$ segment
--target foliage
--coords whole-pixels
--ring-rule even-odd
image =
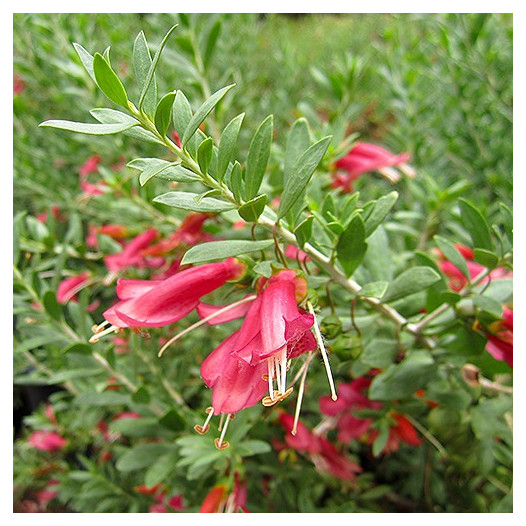
[[[503,15],[312,15],[294,19],[277,15],[229,14],[202,15],[18,14],[14,18],[14,70],[20,84],[14,95],[14,381],[21,399],[36,386],[57,386],[47,402],[26,417],[15,438],[15,499],[20,507],[83,512],[199,511],[214,488],[223,497],[215,508],[267,512],[504,512],[512,511],[512,367],[490,345],[508,349],[508,317],[513,305],[511,16]],[[211,393],[201,380],[201,363],[242,321],[206,326],[194,312],[168,326],[93,330],[116,299],[116,278],[156,280],[197,265],[236,257],[246,265],[247,274],[205,297],[214,305],[243,301],[246,294],[261,294],[267,280],[284,268],[294,269],[308,284],[299,307],[315,314],[317,345],[328,352],[339,401],[332,402],[323,354],[306,353],[289,361],[294,393],[276,405],[257,404],[240,411],[228,428],[228,448],[217,447],[217,421],[204,437],[192,431],[205,419]],[[370,174],[337,182],[358,140],[413,155],[369,170],[386,176]],[[303,398],[298,434],[291,436],[284,414],[294,414],[301,391]]]

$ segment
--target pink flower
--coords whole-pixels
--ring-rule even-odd
[[[299,260],[303,263],[310,261],[310,258],[304,251],[293,245],[287,245],[284,253],[287,258],[295,260]]]
[[[87,159],[83,165],[79,168],[78,173],[83,177],[84,177],[92,173],[98,172],[98,167],[102,158],[98,155],[93,155]]]
[[[161,258],[154,258],[150,260],[146,259],[142,252],[145,249],[151,244],[158,235],[158,230],[151,228],[137,236],[127,244],[121,252],[109,255],[103,259],[108,269],[112,272],[116,272],[132,266],[142,268],[146,267],[157,268],[162,265],[164,260]]]
[[[336,161],[335,167],[338,171],[334,174],[331,188],[341,188],[342,192],[349,193],[353,191],[352,183],[364,173],[372,171],[378,171],[392,182],[397,182],[400,178],[399,172],[392,167],[398,166],[402,172],[411,177],[414,177],[414,170],[405,163],[410,160],[410,156],[407,152],[399,155],[393,154],[387,150],[371,143],[359,142],[351,149],[347,155]]]
[[[391,415],[395,421],[395,425],[390,428],[387,441],[381,453],[384,454],[397,451],[401,442],[414,446],[418,446],[421,444],[421,440],[414,427],[408,419],[402,415],[397,413],[391,412]],[[375,441],[379,434],[378,430],[371,430],[368,441],[372,443]]]
[[[45,488],[41,490],[36,493],[36,498],[38,502],[41,507],[45,508],[49,502],[55,498],[59,493],[55,490],[49,489],[52,487],[60,483],[55,479],[51,479]]]
[[[352,481],[356,479],[356,474],[361,472],[362,468],[339,452],[334,445],[327,439],[313,433],[301,422],[297,423],[297,431],[295,435],[291,434],[294,423],[294,416],[282,412],[279,417],[280,422],[287,432],[285,439],[288,446],[300,452],[304,452],[314,464],[317,470],[328,474],[339,479]]]
[[[234,488],[229,492],[226,484],[219,484],[213,487],[202,502],[200,509],[200,513],[234,513],[241,511],[245,513],[249,512],[246,506],[247,497],[246,480],[241,480],[238,472],[234,472]]]
[[[487,330],[484,331],[488,339],[486,346],[486,351],[490,353],[495,359],[506,362],[509,366],[513,368],[513,310],[504,305],[503,310],[503,318],[499,321],[492,323]]]
[[[53,452],[57,451],[61,449],[65,446],[67,441],[62,437],[56,433],[49,431],[42,430],[33,432],[28,438],[28,442],[34,447],[42,451]]]
[[[65,218],[61,213],[59,208],[56,204],[51,206],[51,211],[52,215],[56,220],[61,221],[65,220]],[[46,223],[47,221],[48,216],[47,211],[41,213],[36,216],[37,220],[42,223]]]
[[[212,405],[214,414],[225,413],[233,413],[257,403],[269,388],[269,396],[263,400],[265,405],[272,405],[284,399],[293,389],[286,389],[286,369],[288,360],[318,347],[316,341],[310,330],[314,322],[312,315],[297,308],[296,292],[305,293],[305,282],[296,276],[293,270],[285,270],[279,272],[263,283],[258,296],[251,304],[241,328],[230,336],[205,359],[201,367],[201,374],[206,385],[212,388]],[[273,389],[276,380],[277,390]],[[263,380],[265,374],[267,379]]]
[[[96,184],[94,184],[84,180],[80,180],[80,186],[82,190],[83,194],[92,196],[105,194],[107,186],[104,181],[100,181]]]
[[[24,80],[20,76],[15,74],[13,78],[13,93],[14,95],[18,95],[22,94],[25,90],[26,88],[26,84]]]
[[[77,301],[76,294],[77,292],[86,286],[85,285],[89,278],[89,272],[86,271],[77,276],[73,276],[65,279],[61,281],[58,287],[57,292],[57,301],[62,304],[65,304],[69,301]]]
[[[183,318],[196,308],[200,298],[218,288],[230,280],[238,280],[244,273],[247,266],[232,257],[223,262],[211,263],[194,267],[179,272],[164,280],[150,280],[120,279],[117,283],[116,291],[120,301],[102,314],[107,321],[117,327],[159,327],[173,323]]]

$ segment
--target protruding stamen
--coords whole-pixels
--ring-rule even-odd
[[[110,327],[100,332],[95,333],[89,340],[89,343],[95,343],[99,341],[100,337],[104,336],[113,332],[118,332],[121,328],[116,326],[112,325]]]
[[[283,389],[281,383],[281,375],[279,363],[279,358],[278,360],[277,356],[273,356],[274,370],[274,375],[276,379],[276,383],[278,391],[281,392]]]
[[[270,396],[265,396],[262,400],[262,405],[266,407],[270,407],[274,405],[280,401],[281,400],[277,397],[280,395],[278,395],[274,397],[276,398],[271,399]]]
[[[110,324],[109,323],[106,319],[105,321],[98,325],[94,325],[92,328],[92,332],[96,334],[100,333],[106,325]]]
[[[282,350],[281,357],[281,387],[280,391],[283,393],[286,389],[286,382],[287,360],[287,355],[286,357],[287,350],[285,346]]]
[[[293,426],[291,433],[294,437],[297,432],[297,424],[298,424],[301,407],[304,391],[307,372],[310,361],[314,353],[310,352],[304,365],[300,382],[297,401],[296,406],[294,419]]]
[[[203,435],[207,433],[209,429],[210,428],[209,423],[211,419],[214,414],[213,408],[209,406],[206,410],[207,415],[208,415],[203,425],[204,426],[196,425],[195,424],[194,429],[198,434]]]
[[[308,300],[307,304],[309,312],[313,315],[314,319],[314,326],[315,336],[323,358],[330,387],[331,391],[331,397],[333,401],[337,401],[337,396],[331,371],[327,354],[321,333],[319,328],[314,310],[311,303]]]
[[[268,369],[268,376],[269,392],[269,396],[271,400],[274,400],[273,383],[272,370],[273,366],[273,362],[272,358],[268,358],[270,359],[267,359]]]
[[[220,433],[223,427],[224,418],[224,414],[221,414],[220,419],[220,421],[218,426],[218,430]]]
[[[220,436],[218,440],[217,437],[214,442],[215,442],[216,448],[220,450],[225,449],[229,447],[229,443],[226,441],[224,441],[225,434],[228,427],[228,424],[231,419],[231,415],[229,414],[228,414],[223,428]]]

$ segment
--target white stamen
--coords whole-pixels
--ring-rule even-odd
[[[296,435],[302,401],[307,373],[309,365],[313,355],[313,353],[309,352],[308,356],[303,366],[298,395],[294,419],[293,427],[291,433],[292,435]]]
[[[285,346],[282,350],[281,357],[281,381],[282,387],[281,392],[284,393],[286,389],[286,380],[287,362],[287,358],[286,356],[287,350]]]
[[[96,325],[92,327],[92,331],[96,334],[101,332],[106,325],[110,323],[106,320],[105,321],[98,325]]]
[[[121,329],[119,327],[112,325],[110,327],[100,332],[95,333],[89,340],[89,343],[95,343],[99,341],[100,337],[104,336],[113,332],[117,332]]]
[[[274,375],[276,379],[277,390],[280,392],[284,392],[283,391],[281,383],[281,376],[280,372],[279,361],[277,357],[273,355],[273,360],[275,373]]]
[[[189,332],[206,323],[210,320],[239,305],[245,303],[249,301],[253,301],[256,297],[255,295],[251,295],[246,297],[239,301],[226,306],[220,309],[190,326],[185,329],[177,334],[162,346],[158,353],[158,357],[161,357],[165,350],[173,343]]]
[[[220,421],[218,427],[218,431],[221,432],[223,426],[224,418],[224,412],[220,417]]]
[[[331,371],[326,350],[324,345],[322,336],[317,322],[315,313],[311,303],[307,302],[309,312],[313,315],[314,319],[314,326],[315,336],[323,358],[330,387],[331,391],[331,397],[333,401],[337,401],[337,397],[335,389]]]
[[[204,423],[203,428],[206,428],[214,414],[214,411],[212,407],[207,408],[208,411],[209,409],[207,417]]]
[[[273,358],[269,358],[267,359],[268,369],[268,375],[269,391],[269,395],[272,401],[273,399],[274,401],[273,379]]]
[[[227,417],[226,421],[221,433],[217,446],[219,448],[221,448],[222,443],[226,433],[227,427],[228,429],[228,424],[230,420],[230,413]],[[222,416],[223,418],[223,413]]]

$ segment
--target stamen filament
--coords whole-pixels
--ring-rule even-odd
[[[274,375],[276,379],[276,382],[277,388],[279,392],[283,392],[283,391],[281,383],[281,378],[278,358],[275,356],[273,356],[274,369],[275,373]]]
[[[257,295],[252,295],[244,298],[236,302],[226,306],[193,324],[177,334],[162,346],[158,353],[158,357],[161,357],[165,350],[173,343],[179,339],[186,334],[206,323],[210,320],[227,311],[239,305],[255,299]]]
[[[298,424],[301,407],[304,391],[307,373],[310,362],[313,356],[313,352],[309,352],[308,356],[303,366],[298,394],[297,403],[296,405],[293,426],[291,433],[294,437],[297,432],[297,424]]]
[[[116,326],[112,325],[110,327],[100,332],[95,333],[89,340],[89,343],[95,343],[99,341],[100,337],[104,336],[113,332],[118,332],[121,328]]]
[[[223,442],[230,419],[231,415],[229,414],[228,413],[225,424],[223,428],[220,436],[219,439],[216,439],[215,444],[218,449],[225,449],[229,444],[227,441]],[[220,415],[223,417],[224,415],[225,414]]]
[[[269,395],[271,400],[274,400],[273,379],[273,373],[272,369],[273,367],[273,363],[272,358],[268,358],[270,359],[267,359],[268,369],[268,375],[269,391]]]
[[[314,319],[314,326],[315,336],[323,358],[330,387],[331,391],[331,397],[333,401],[337,401],[337,396],[327,354],[321,333],[319,328],[314,310],[311,303],[308,300],[307,304],[309,312],[313,315]]]
[[[281,357],[281,381],[282,387],[281,392],[284,393],[286,389],[286,380],[287,362],[287,358],[286,356],[287,350],[285,346],[282,350]]]

